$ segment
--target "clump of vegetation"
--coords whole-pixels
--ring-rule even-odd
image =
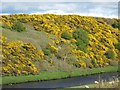
[[[72,66],[72,65],[78,67],[87,68],[87,67],[91,68],[96,67],[103,67],[108,65],[112,65],[108,62],[110,62],[110,60],[114,60],[118,62],[119,60],[120,53],[118,52],[119,48],[119,45],[114,43],[116,43],[120,41],[119,36],[120,38],[120,30],[111,27],[113,23],[114,24],[117,24],[119,21],[119,19],[113,19],[107,20],[109,19],[100,18],[100,20],[98,20],[92,17],[85,17],[77,15],[56,15],[52,14],[34,15],[21,14],[17,15],[3,15],[2,18],[2,25],[8,28],[3,28],[3,34],[9,38],[9,41],[17,40],[19,39],[20,40],[29,42],[32,44],[36,45],[37,49],[43,50],[44,52],[45,57],[42,59],[45,59],[40,61],[44,63],[41,63],[40,65],[39,58],[34,57],[34,58],[30,59],[33,64],[32,60],[36,60],[35,65],[41,66],[40,70],[48,70],[46,71],[59,70],[55,68],[58,66],[59,61],[60,61],[65,64],[64,65],[68,64]],[[25,55],[31,57],[31,51],[27,46],[25,43],[24,46],[20,48],[25,51]],[[21,31],[24,31],[24,28],[20,29],[21,27],[25,27],[23,23],[26,23],[27,33]],[[15,52],[9,55],[6,55],[6,57],[10,57],[14,55],[19,55]],[[115,52],[111,53],[106,50],[111,50],[111,49]],[[25,59],[18,58],[18,59],[26,61],[28,61],[25,57]],[[15,48],[11,49],[14,51],[14,49],[17,51],[15,46]],[[113,27],[117,27],[119,26],[113,25]],[[54,64],[56,60],[56,67]],[[29,72],[29,74],[34,74],[31,72]],[[53,56],[56,58],[54,61]],[[61,64],[60,67],[64,68]],[[17,60],[14,56],[11,60],[14,58]],[[114,49],[114,44],[115,44],[115,48]],[[31,68],[30,65],[29,63],[29,67]],[[32,69],[28,70],[30,71],[31,70],[32,72]],[[16,41],[13,43],[18,42]],[[35,52],[33,53],[36,53],[36,49]],[[10,58],[7,59],[10,60]],[[14,31],[9,31],[12,30]],[[12,32],[15,31],[17,32]],[[23,33],[18,33],[21,32]]]
[[[88,33],[84,30],[80,29],[73,32],[73,37],[77,40],[76,44],[78,47],[78,49],[83,51],[86,52],[88,43],[89,42],[88,35]]]
[[[70,59],[70,56],[75,56],[71,53],[73,48],[68,44],[65,44],[61,46],[61,49],[59,49],[57,55],[56,55],[58,59],[60,59],[64,61],[67,61],[69,57]]]
[[[11,75],[16,76],[14,75],[19,75],[24,74],[22,75],[34,74],[38,74],[38,72],[39,72],[34,63],[35,62],[39,61],[44,57],[44,53],[41,51],[36,49],[36,47],[30,43],[26,43],[21,41],[12,41],[10,42],[6,41],[6,40],[3,36],[2,41],[2,55],[3,53],[2,58],[2,75],[5,76]]]
[[[97,60],[96,59],[92,59],[91,62],[94,67],[98,67]]]
[[[46,48],[46,49],[43,50],[44,54],[48,56],[52,55],[51,54],[51,51],[50,50]]]
[[[115,55],[113,51],[110,50],[106,52],[105,55],[108,59],[114,59],[115,57]]]
[[[63,38],[67,40],[70,40],[71,39],[71,35],[67,32],[65,31],[61,34],[61,38]]]
[[[115,43],[115,48],[119,50],[120,52],[120,43],[116,44]]]
[[[112,26],[113,28],[117,28],[120,29],[120,23],[113,23]]]
[[[12,30],[19,32],[27,31],[26,30],[26,26],[25,28],[24,24],[19,21],[18,21],[14,23],[12,27]]]

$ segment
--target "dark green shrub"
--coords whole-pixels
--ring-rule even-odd
[[[94,66],[96,66],[97,62],[96,59],[92,59],[91,61]]]
[[[114,59],[115,57],[115,55],[113,51],[107,51],[105,54],[105,56],[109,59]]]
[[[18,21],[14,23],[12,27],[12,30],[19,32],[26,31],[26,29],[23,23],[22,23]]]
[[[120,52],[120,43],[116,44],[115,43],[115,48],[119,50]]]
[[[73,32],[73,36],[77,41],[78,39],[83,41],[83,42],[87,44],[88,42],[88,33],[84,30],[80,29]]]
[[[116,28],[120,29],[120,23],[116,23],[112,24],[113,29],[114,28]]]
[[[51,51],[48,49],[44,49],[43,51],[45,55],[50,56],[51,55]]]
[[[77,40],[76,44],[79,50],[86,52],[87,49],[87,45],[86,44],[81,41],[83,40]]]
[[[88,43],[89,43],[88,33],[84,30],[80,29],[81,30],[77,30],[73,32],[73,39],[74,37],[77,41],[76,44],[78,47],[78,49],[83,51],[86,52]]]
[[[67,32],[66,31],[61,34],[61,38],[63,38],[69,40],[71,39],[71,35]]]
[[[6,28],[4,25],[0,27],[5,28]]]
[[[11,27],[4,24],[0,27],[7,29],[11,29]]]

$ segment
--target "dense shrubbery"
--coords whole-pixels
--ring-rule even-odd
[[[18,21],[14,23],[12,27],[12,30],[19,32],[26,31],[26,29],[24,25],[22,25],[24,24],[19,21]]]
[[[14,22],[17,21],[24,22],[28,25],[32,26],[35,30],[47,33],[48,37],[51,41],[52,42],[48,42],[48,46],[43,44],[43,45],[45,49],[44,49],[40,46],[46,56],[45,60],[43,60],[43,61],[45,65],[40,65],[44,67],[49,67],[44,70],[51,70],[49,69],[54,68],[58,65],[59,61],[62,64],[64,61],[64,66],[67,63],[71,64],[77,67],[81,67],[85,68],[87,67],[91,68],[96,67],[103,67],[108,65],[112,65],[112,62],[114,62],[115,65],[118,60],[119,62],[119,56],[120,54],[118,50],[120,50],[120,43],[119,45],[120,37],[119,39],[120,35],[119,25],[116,24],[120,22],[120,20],[118,19],[111,19],[99,18],[87,17],[76,15],[55,15],[51,14],[35,15],[19,14],[21,15],[12,15],[2,16],[2,21],[3,25],[9,28],[15,26],[15,27],[14,31],[16,28],[21,28],[20,26],[16,27]],[[31,56],[31,49],[29,52],[29,48],[26,47],[26,44],[24,44],[24,48],[27,54],[24,55]],[[52,55],[56,58],[55,60],[51,59]],[[21,32],[21,29],[19,29],[18,32]],[[37,38],[36,37],[35,42],[37,42]],[[9,55],[5,56],[9,58]],[[62,66],[63,65],[60,65],[61,68]],[[36,60],[38,60],[37,57]],[[116,61],[112,61],[112,60],[114,60]],[[13,55],[15,54],[14,52]]]
[[[88,35],[86,31],[81,29],[79,30],[77,30],[73,32],[73,36],[76,40],[77,41],[76,44],[77,45],[79,50],[81,50],[85,52],[87,50],[88,40],[89,42],[88,37]]]
[[[114,17],[114,19],[106,18],[96,18],[97,21],[101,23],[105,24],[105,23],[113,27],[114,28],[118,28],[120,31],[120,20],[119,19],[115,19]]]
[[[40,61],[44,56],[43,52],[39,50],[36,49],[31,43],[27,43],[20,41],[12,41],[10,42],[6,41],[5,37],[3,37],[2,40],[2,55],[3,53],[2,57],[3,61],[2,59],[2,74],[3,76],[10,75],[14,75],[29,74],[37,74],[39,71],[38,70],[33,63],[33,62]]]

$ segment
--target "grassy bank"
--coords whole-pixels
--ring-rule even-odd
[[[101,68],[95,68],[91,69],[87,68],[88,69],[77,69],[71,72],[42,72],[38,75],[34,75],[20,76],[8,76],[2,77],[2,84],[10,84],[23,83],[33,81],[47,80],[58,79],[70,77],[77,76],[87,75],[100,73],[103,72],[117,72],[118,70],[118,66],[107,66],[109,67]]]
[[[119,88],[120,89],[119,83],[120,84],[118,77],[117,79],[116,77],[114,80],[107,82],[104,81],[103,83],[102,81],[96,84],[92,84],[79,86],[69,87],[67,88]]]
[[[109,82],[105,82],[107,83],[103,83],[103,85],[101,84],[92,84],[80,86],[70,87],[71,88],[87,88],[85,87],[94,88],[119,88],[120,90],[120,86],[117,84],[119,83],[109,84]]]

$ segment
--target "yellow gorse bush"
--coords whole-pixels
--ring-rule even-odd
[[[39,72],[35,65],[34,66],[33,62],[41,60],[44,56],[44,53],[42,51],[38,50],[30,43],[26,43],[22,41],[12,41],[10,42],[6,41],[5,37],[3,35],[2,46],[2,60],[3,58],[2,63],[2,75],[14,75],[29,74],[37,74]]]
[[[119,21],[118,19],[112,19],[107,21],[107,19],[101,18],[86,17],[77,15],[56,15],[52,14],[34,15],[20,14],[18,15],[12,15],[2,16],[2,21],[3,25],[5,25],[9,27],[11,27],[14,22],[18,20],[24,23],[26,23],[34,27],[35,30],[40,31],[44,31],[49,34],[52,34],[60,38],[61,39],[58,41],[54,41],[57,46],[68,43],[72,44],[76,43],[76,40],[72,39],[70,40],[66,40],[62,38],[59,37],[61,37],[62,32],[67,32],[70,34],[71,34],[77,29],[82,29],[88,32],[89,42],[88,46],[87,47],[87,52],[85,53],[79,50],[77,50],[76,45],[74,45],[74,49],[72,50],[72,54],[73,56],[74,54],[77,59],[81,58],[82,59],[86,59],[86,58],[90,60],[95,59],[98,61],[97,64],[97,66],[101,66],[108,65],[110,61],[109,59],[105,57],[105,54],[109,49],[113,51],[115,55],[115,58],[113,58],[117,61],[119,61],[119,57],[120,53],[114,46],[114,44],[116,44],[120,42],[120,31],[118,28],[114,28],[109,24],[110,22]],[[36,55],[35,56],[36,51],[36,47],[35,49],[32,44],[16,42],[10,42],[12,43],[7,43],[9,44],[5,49],[6,51],[2,50],[7,54],[10,54],[16,52],[20,52],[21,49],[19,48],[23,45],[19,46],[12,46],[18,44],[23,44],[24,50],[25,52],[29,52],[31,54],[27,54],[23,53],[23,55],[27,56],[33,59]],[[53,53],[57,53],[58,49],[55,45],[53,45],[49,44],[48,46],[51,50]],[[44,57],[44,53],[43,55],[42,52],[36,52],[38,53],[37,55],[41,57]],[[18,58],[18,56],[20,57],[20,55],[19,55],[14,57],[14,58]],[[6,54],[2,57],[7,58]],[[10,50],[7,50],[9,46]],[[29,49],[28,50],[28,51],[25,50]],[[84,65],[83,65],[84,67],[86,66]],[[23,57],[22,55],[21,57]]]
[[[48,45],[48,49],[53,53],[57,53],[58,52],[58,48],[57,48],[51,44],[49,42]]]
[[[76,62],[81,66],[79,67],[86,68],[86,63],[85,62],[81,60],[77,60]]]

